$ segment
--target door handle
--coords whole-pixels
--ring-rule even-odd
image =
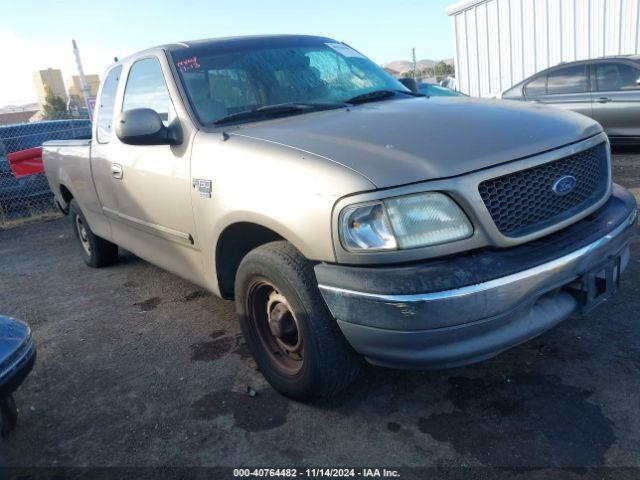
[[[531,100],[530,103],[538,104],[542,104],[543,103],[542,101],[538,99],[533,99],[535,100]]]
[[[123,178],[123,169],[121,165],[115,163],[110,165],[111,173],[112,177],[119,180]]]
[[[607,103],[612,101],[612,99],[608,97],[599,97],[598,99],[597,97],[597,102],[600,103]]]

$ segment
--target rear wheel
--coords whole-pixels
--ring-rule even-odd
[[[97,268],[113,264],[118,261],[118,246],[112,243],[95,235],[91,230],[86,220],[75,199],[71,199],[69,206],[69,213],[75,235],[79,242],[82,250],[84,262],[91,267]]]
[[[359,355],[350,347],[327,308],[318,289],[312,266],[289,242],[279,241],[261,246],[250,252],[243,260],[237,272],[235,287],[236,304],[242,328],[247,344],[263,374],[273,387],[285,395],[298,399],[307,399],[317,397],[330,397],[347,387],[357,375],[361,362]]]

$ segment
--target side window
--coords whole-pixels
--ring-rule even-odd
[[[167,126],[175,115],[159,61],[155,58],[146,58],[138,61],[134,63],[129,72],[125,90],[122,111],[138,108],[147,108],[152,109],[158,113]]]
[[[640,89],[638,82],[640,78],[640,69],[635,68],[628,64],[616,63],[603,63],[594,65],[596,81],[596,87],[597,91],[619,91]]]
[[[533,97],[546,95],[547,91],[547,75],[541,75],[528,83],[525,87],[525,95],[529,97]]]
[[[105,79],[100,98],[100,103],[98,107],[97,118],[97,141],[100,143],[108,143],[111,134],[114,111],[115,100],[122,67],[118,66],[110,71]]]
[[[552,71],[548,75],[547,92],[549,95],[558,94],[583,93],[588,91],[587,83],[586,66],[582,65],[577,65]]]

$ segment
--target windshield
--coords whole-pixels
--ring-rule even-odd
[[[302,40],[296,37],[286,42],[264,42],[264,47],[253,42],[246,46],[225,47],[222,41],[171,52],[179,76],[191,104],[201,123],[207,125],[237,113],[250,111],[269,106],[294,103],[319,104],[319,108],[325,109],[332,104],[340,108],[348,100],[365,93],[385,90],[409,92],[404,86],[371,61],[344,44],[317,38]]]
[[[424,94],[430,96],[463,96],[460,93],[450,89],[436,85],[430,84],[419,84],[419,93]]]

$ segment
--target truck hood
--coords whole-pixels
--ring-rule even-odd
[[[233,134],[279,144],[318,155],[358,172],[379,188],[401,185],[421,181],[455,176],[529,156],[573,143],[601,132],[600,125],[588,117],[552,107],[528,105],[521,102],[444,97],[414,98],[365,104],[347,109],[331,110],[244,125]]]

